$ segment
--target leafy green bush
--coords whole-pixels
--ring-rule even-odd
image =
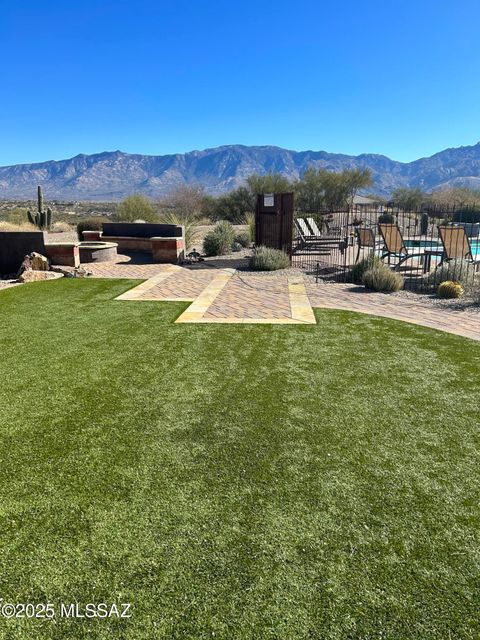
[[[121,222],[133,222],[140,220],[147,222],[158,222],[158,215],[153,205],[149,199],[140,194],[135,194],[125,198],[118,206],[115,216],[115,220]]]
[[[388,224],[392,224],[395,222],[395,218],[393,214],[391,213],[385,213],[387,212],[380,214],[378,218],[378,223]]]
[[[350,273],[351,280],[356,284],[363,284],[363,276],[366,271],[376,265],[381,263],[380,257],[374,254],[370,254],[362,259],[354,265]]]
[[[290,260],[288,255],[281,250],[260,246],[254,250],[249,263],[250,269],[258,271],[273,271],[290,267]]]
[[[388,293],[399,291],[404,285],[404,279],[400,274],[391,270],[388,266],[383,263],[379,263],[364,272],[362,280],[365,287],[374,291]]]
[[[239,244],[244,248],[248,248],[251,244],[251,241],[250,232],[247,230],[239,232],[235,235],[235,242]]]
[[[228,221],[222,220],[217,223],[214,229],[205,236],[203,243],[203,251],[207,256],[224,255],[230,253],[235,239],[235,232],[233,226]]]
[[[77,234],[80,241],[84,240],[83,239],[83,231],[91,230],[94,231],[102,231],[102,227],[103,223],[108,222],[108,218],[102,217],[91,217],[81,220],[77,225]]]
[[[463,259],[453,259],[444,262],[428,274],[424,279],[422,284],[424,289],[435,289],[443,282],[452,280],[461,284],[466,289],[471,288],[475,281],[475,268],[473,264]]]

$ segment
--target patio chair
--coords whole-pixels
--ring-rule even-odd
[[[480,257],[474,256],[472,250],[469,238],[463,226],[440,225],[438,228],[444,251],[441,262],[449,261],[455,259],[463,259],[474,264],[476,269],[480,263]]]
[[[383,252],[381,256],[381,261],[388,257],[388,262],[389,266],[392,257],[398,259],[397,263],[394,267],[394,271],[398,271],[401,265],[408,260],[413,258],[420,257],[423,263],[424,256],[424,252],[416,253],[410,253],[406,246],[400,229],[396,223],[391,224],[383,223],[379,223],[379,230],[383,240],[384,245]]]
[[[355,232],[358,248],[356,257],[354,262],[358,262],[362,249],[370,249],[373,253],[378,248],[383,246],[383,242],[380,240],[376,240],[375,233],[371,227],[356,227]]]

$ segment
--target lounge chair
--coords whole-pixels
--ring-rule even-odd
[[[306,222],[312,233],[317,237],[322,238],[323,241],[328,242],[335,243],[335,244],[341,240],[341,231],[340,227],[330,227],[325,219],[325,232],[322,233],[313,217],[306,218]]]
[[[307,223],[304,218],[295,218],[295,223],[299,234],[305,242],[318,240],[321,236],[321,232],[317,229],[318,233],[314,232],[312,229]]]
[[[322,236],[322,233],[318,227],[317,223],[316,222],[313,217],[308,217],[307,219],[306,217],[306,222],[311,230],[312,233],[319,237]],[[327,230],[328,232],[328,228],[327,226]]]
[[[442,225],[438,227],[440,238],[443,244],[444,254],[441,262],[449,261],[455,259],[463,259],[474,264],[476,269],[480,263],[480,258],[473,255],[470,240],[463,226]]]
[[[300,247],[313,247],[317,249],[322,249],[322,253],[330,253],[332,249],[339,248],[340,240],[342,239],[335,237],[323,236],[319,233],[314,233],[303,218],[294,218],[294,223],[299,239],[299,243]]]
[[[379,230],[384,242],[383,252],[381,256],[381,261],[388,257],[388,264],[390,264],[392,257],[399,260],[398,261],[393,270],[398,271],[401,265],[408,260],[417,257],[421,258],[423,263],[424,253],[410,253],[406,246],[401,232],[397,224],[393,224],[379,223]]]

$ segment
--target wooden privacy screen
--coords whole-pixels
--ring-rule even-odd
[[[292,251],[293,221],[293,204],[294,202],[293,193],[278,193],[276,194],[261,194],[257,196],[257,202],[255,220],[255,242],[256,246],[264,246],[282,250],[291,257]]]

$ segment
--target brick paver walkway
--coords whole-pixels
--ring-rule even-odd
[[[427,302],[422,295],[407,298],[401,295],[397,296],[371,292],[367,292],[364,288],[349,284],[335,284],[315,283],[309,280],[306,285],[308,297],[313,307],[350,310],[362,313],[386,317],[441,330],[480,341],[480,311],[463,311],[450,308],[435,307]]]
[[[169,269],[171,265],[147,262],[143,262],[141,258],[132,258],[120,254],[115,262],[109,262],[89,263],[82,266],[96,278],[117,278],[140,279],[147,279]]]
[[[274,319],[291,318],[291,310],[287,277],[269,277],[240,274],[236,273],[213,301],[204,315],[205,318],[220,318],[224,317],[241,318],[269,318]]]
[[[227,268],[227,262],[220,268],[213,268],[204,263],[190,267],[148,263],[141,257],[119,256],[115,263],[91,263],[87,267],[94,277],[117,278],[132,278],[146,280],[141,284],[118,297],[122,300],[191,300],[192,304],[176,321],[183,323],[195,322],[208,323],[248,323],[252,322],[288,324],[299,323],[310,324],[315,322],[312,307],[347,310],[386,317],[445,331],[480,341],[480,311],[464,311],[434,306],[422,296],[387,295],[369,292],[353,285],[316,283],[310,278],[295,272],[272,274],[255,274]]]
[[[207,268],[203,269],[195,268],[192,269],[184,268],[174,272],[173,271],[171,276],[163,280],[148,290],[143,293],[139,299],[148,300],[172,300],[193,301],[218,274],[217,269]]]

